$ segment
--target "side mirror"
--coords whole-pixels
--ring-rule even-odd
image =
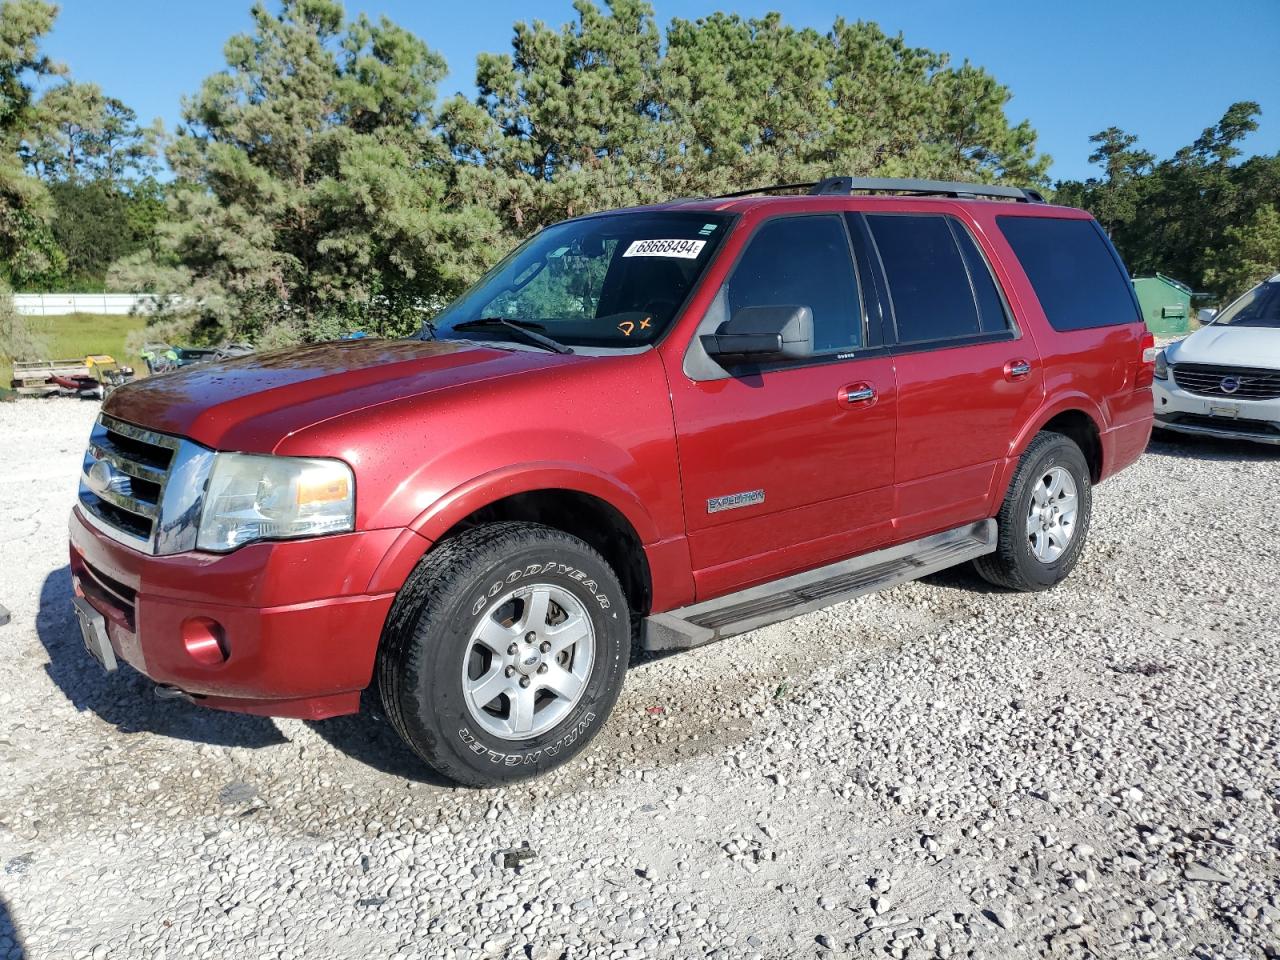
[[[1197,316],[1198,322],[1202,325],[1207,325],[1211,323],[1217,315],[1218,311],[1212,308],[1203,308],[1198,311]]]
[[[814,349],[812,308],[802,305],[762,305],[742,308],[712,334],[703,336],[702,343],[708,354],[717,359],[736,359],[762,361],[772,359],[802,359],[812,356]]]

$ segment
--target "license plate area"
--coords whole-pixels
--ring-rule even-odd
[[[72,600],[84,645],[91,656],[108,672],[115,671],[117,667],[117,661],[107,633],[106,618],[94,608],[85,598],[76,596]]]
[[[1238,419],[1240,414],[1240,409],[1238,405],[1230,404],[1209,404],[1208,411],[1210,416],[1232,419]]]

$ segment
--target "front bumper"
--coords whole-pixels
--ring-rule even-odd
[[[1239,400],[1198,395],[1182,389],[1170,379],[1154,381],[1155,427],[1185,434],[1243,440],[1280,446],[1280,400]]]
[[[70,519],[70,560],[74,591],[105,617],[108,637],[115,655],[161,685],[176,689],[202,705],[235,711],[316,719],[358,711],[360,692],[370,684],[380,634],[395,594],[365,592],[400,530],[377,530],[287,542],[251,544],[225,556],[192,552],[161,557],[144,554],[105,536],[87,523],[76,506]]]

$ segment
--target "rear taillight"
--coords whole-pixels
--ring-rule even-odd
[[[1141,342],[1141,358],[1135,378],[1135,388],[1149,387],[1153,384],[1156,361],[1160,351],[1156,345],[1154,335],[1148,330],[1144,335]]]

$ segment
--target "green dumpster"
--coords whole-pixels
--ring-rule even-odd
[[[1134,278],[1133,284],[1148,329],[1154,334],[1164,336],[1187,333],[1190,329],[1192,291],[1187,285],[1158,273],[1154,277]]]

